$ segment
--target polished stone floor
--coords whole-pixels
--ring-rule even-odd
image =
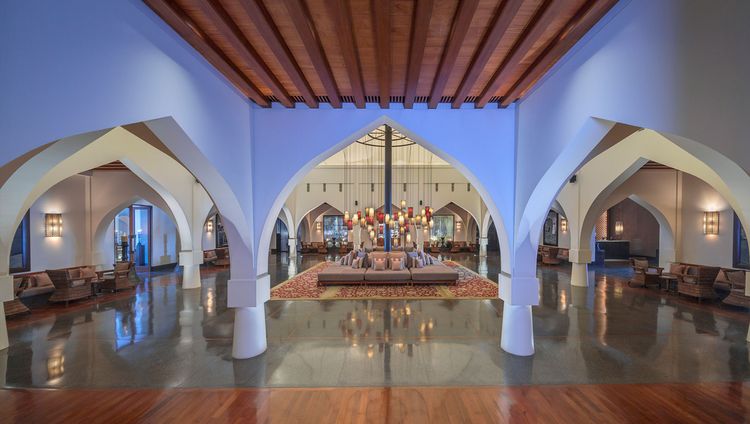
[[[517,357],[503,352],[499,346],[502,312],[501,300],[325,301],[271,301],[266,304],[269,349],[261,356],[247,360],[231,359],[232,313],[226,307],[226,271],[205,270],[201,290],[183,291],[175,282],[175,274],[161,274],[145,277],[134,296],[92,302],[69,310],[9,324],[10,347],[0,353],[0,382],[7,387],[210,387],[229,386],[284,387],[341,386],[423,386],[632,383],[743,381],[750,379],[750,363],[747,343],[748,311],[707,303],[700,304],[652,289],[628,288],[623,270],[597,269],[595,286],[579,290],[569,285],[569,266],[539,269],[541,303],[533,309],[536,351],[533,357]],[[290,271],[300,272],[323,258],[300,258],[291,265],[276,257],[271,272],[274,284],[289,277]],[[499,258],[481,261],[475,255],[465,254],[451,258],[490,277],[498,273]]]

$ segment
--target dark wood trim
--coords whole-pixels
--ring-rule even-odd
[[[327,3],[331,10],[337,31],[340,36],[339,41],[349,78],[354,100],[354,104],[359,108],[364,108],[365,104],[365,98],[362,73],[352,22],[349,0],[328,0]]]
[[[476,107],[483,107],[489,102],[490,98],[494,97],[500,86],[509,78],[511,73],[525,56],[526,57],[533,46],[544,33],[546,29],[559,14],[565,5],[565,2],[548,0],[542,4],[532,20],[520,36],[512,48],[510,52],[490,79],[488,83],[476,103]]]
[[[260,91],[234,64],[222,51],[200,28],[193,20],[170,0],[143,0],[147,5],[164,21],[196,50],[246,96],[262,107],[270,107],[270,102]]]
[[[475,12],[479,3],[479,0],[462,0],[459,5],[454,18],[450,34],[435,77],[430,95],[428,104],[429,108],[435,108],[442,98],[444,90],[455,64],[456,59],[467,34]]]
[[[469,67],[455,95],[452,105],[453,108],[459,108],[463,103],[469,93],[474,87],[476,81],[488,63],[499,43],[505,35],[510,25],[524,1],[525,0],[508,0],[501,4],[490,25],[490,30],[486,33],[480,46],[473,58]]]
[[[507,95],[505,95],[500,103],[501,107],[506,107],[521,97],[574,45],[616,4],[618,0],[588,0],[579,10],[563,29],[559,32],[557,36],[531,65],[520,79],[516,82]]]
[[[378,88],[379,92],[379,103],[381,108],[385,109],[389,108],[391,89],[391,0],[378,0],[376,1],[371,1],[373,17],[374,34],[376,51]]]
[[[434,0],[420,0],[415,3],[412,24],[412,29],[410,37],[410,45],[408,61],[406,87],[404,101],[405,108],[412,108],[415,100],[418,83],[423,61],[429,27],[433,9]]]
[[[322,46],[320,42],[320,37],[310,15],[310,13],[304,0],[285,0],[284,3],[288,13],[305,47],[312,64],[326,91],[330,104],[335,108],[340,108],[342,105],[340,92],[333,76],[333,73]]]
[[[316,97],[313,91],[276,26],[267,10],[260,0],[247,0],[239,2],[248,17],[253,23],[290,79],[295,86],[300,91],[306,105],[312,108],[317,108],[319,105]]]
[[[269,88],[278,101],[286,107],[293,107],[294,105],[288,93],[261,58],[232,19],[218,2],[217,0],[193,0],[191,3],[214,24],[216,28],[241,58],[245,66],[251,68],[255,73]]]

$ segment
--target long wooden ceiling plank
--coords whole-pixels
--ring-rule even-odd
[[[259,56],[256,50],[252,47],[236,24],[219,3],[218,0],[196,0],[191,3],[218,28],[217,29],[226,40],[243,60],[247,66],[251,68],[268,87],[281,104],[287,107],[294,107],[294,104],[289,95],[282,85]]]
[[[316,97],[309,83],[306,79],[290,50],[261,0],[245,0],[239,2],[247,16],[253,23],[265,41],[269,46],[274,55],[295,86],[302,94],[305,104],[312,108],[317,108],[319,105]]]
[[[144,2],[184,39],[203,56],[210,63],[241,91],[258,105],[264,107],[271,106],[268,100],[257,88],[232,62],[213,41],[209,38],[189,16],[170,0],[144,0]]]
[[[459,86],[452,103],[452,108],[458,108],[463,104],[466,97],[472,89],[480,75],[495,51],[498,45],[506,33],[511,23],[525,0],[507,0],[502,3],[497,11],[483,40],[473,58],[466,73]]]
[[[534,43],[543,35],[547,28],[566,6],[566,2],[557,0],[547,0],[540,8],[524,31],[516,42],[508,55],[497,70],[490,79],[476,103],[476,107],[484,107],[495,94],[502,83],[508,78],[515,67],[529,52]]]
[[[334,20],[337,30],[340,35],[339,41],[350,81],[354,103],[359,108],[364,108],[365,104],[365,99],[363,82],[360,62],[357,50],[348,0],[328,0],[327,3],[331,12],[334,16]]]
[[[560,32],[557,36],[514,85],[506,96],[504,96],[500,104],[501,107],[506,107],[521,97],[574,45],[616,4],[618,0],[590,0],[581,6],[576,14]]]
[[[325,55],[318,32],[314,24],[304,0],[285,0],[285,5],[289,15],[293,22],[301,38],[315,70],[325,89],[329,101],[332,106],[336,108],[341,108],[341,97],[339,89],[335,81],[331,67]]]
[[[391,81],[391,40],[390,36],[391,30],[391,0],[372,0],[371,3],[374,20],[375,44],[376,49],[379,101],[381,108],[387,109],[390,103]]]
[[[428,32],[434,4],[434,0],[420,0],[416,2],[413,16],[412,31],[410,41],[409,60],[408,65],[406,87],[404,101],[405,108],[412,108],[414,103],[427,40]]]
[[[428,106],[434,109],[440,101],[446,84],[453,68],[460,49],[463,43],[475,12],[479,3],[479,0],[461,0],[452,25],[451,32],[448,38],[432,88],[430,95]]]

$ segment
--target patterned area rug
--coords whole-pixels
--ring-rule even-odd
[[[318,286],[317,276],[319,272],[332,264],[332,262],[324,262],[313,267],[274,287],[271,291],[271,300],[308,300],[331,299],[412,299],[416,298],[429,299],[490,299],[498,297],[498,287],[496,283],[452,261],[443,261],[444,264],[453,268],[460,274],[457,285],[435,284],[427,284],[411,286],[400,283],[384,285],[340,285]]]

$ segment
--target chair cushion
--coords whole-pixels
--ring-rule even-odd
[[[71,287],[79,287],[84,285],[87,284],[87,281],[82,279],[78,279],[76,280],[72,280],[71,283]]]
[[[31,277],[33,281],[32,287],[53,287],[52,281],[46,272],[35,274],[35,275]]]
[[[670,263],[669,273],[672,274],[682,274],[685,270],[685,265],[678,263],[672,263],[671,265]]]
[[[96,273],[92,268],[88,267],[84,267],[80,269],[80,273],[82,278],[95,278],[97,277]]]
[[[633,266],[637,268],[648,268],[649,266],[648,260],[640,259],[633,259]]]
[[[365,280],[370,281],[407,281],[411,279],[411,273],[407,270],[400,270],[396,271],[388,270],[380,271],[372,269],[368,269],[365,273]]]

